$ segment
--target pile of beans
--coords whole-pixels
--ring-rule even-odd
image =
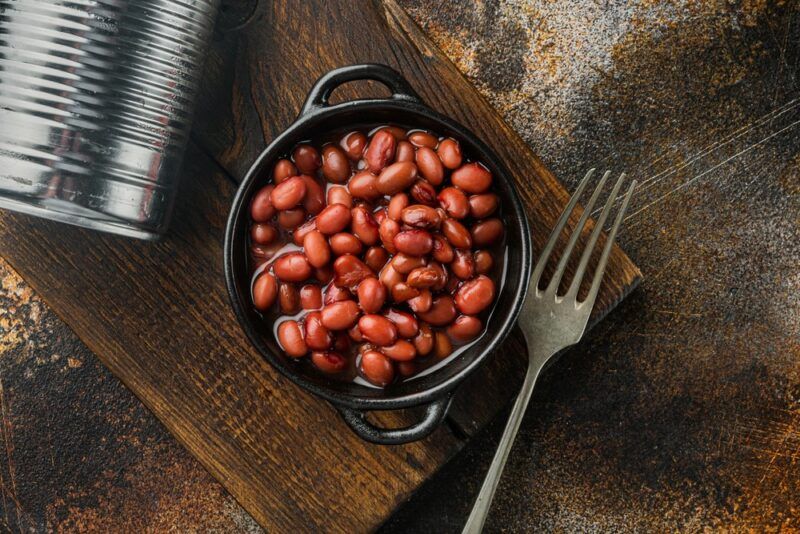
[[[466,345],[480,336],[495,296],[502,255],[503,225],[497,214],[500,198],[491,192],[492,174],[478,162],[465,159],[458,141],[421,130],[407,131],[395,126],[381,126],[369,134],[355,130],[315,146],[304,142],[273,166],[270,182],[255,193],[250,205],[250,251],[253,262],[252,300],[255,308],[274,324],[278,343],[290,358],[307,358],[321,372],[352,380],[358,375],[380,388],[413,375],[452,354],[455,346]]]

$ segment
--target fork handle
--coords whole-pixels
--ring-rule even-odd
[[[543,366],[537,362],[530,361],[523,384],[512,410],[498,447],[480,491],[466,524],[461,534],[479,534],[482,530],[490,509],[493,498],[498,485],[508,456],[513,444],[533,391],[540,372]]]

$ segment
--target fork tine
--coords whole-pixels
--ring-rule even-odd
[[[565,296],[576,297],[592,253],[603,227],[617,196],[625,177],[625,173],[622,173],[614,186],[596,223],[584,250],[570,286]]]
[[[574,229],[567,245],[562,253],[561,257],[551,280],[547,288],[547,292],[557,291],[558,287],[566,268],[566,266],[576,243],[582,232],[583,228],[591,213],[593,207],[612,171],[606,171],[597,185],[588,202],[584,207],[583,213],[577,225]]]
[[[537,290],[541,276],[548,262],[548,259],[554,248],[558,238],[566,223],[571,213],[574,209],[580,197],[596,169],[592,168],[587,173],[578,186],[564,209],[551,233],[547,243],[541,253],[538,261],[531,276],[531,284],[534,290]]]

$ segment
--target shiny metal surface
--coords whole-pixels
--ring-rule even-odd
[[[207,44],[211,35],[219,0],[0,0],[0,207],[96,229],[141,238],[154,238],[166,230],[176,191],[179,167],[189,131],[194,98]]]

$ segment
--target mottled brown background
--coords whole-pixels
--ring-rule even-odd
[[[560,530],[800,530],[800,249],[800,105],[797,76],[800,57],[800,5],[796,2],[573,2],[569,1],[429,2],[402,0],[401,4],[570,187],[592,165],[628,171],[642,183],[619,241],[646,275],[641,288],[542,377],[512,456],[487,527],[489,531]],[[2,498],[1,528],[13,531],[76,530],[131,530],[259,531],[258,526],[99,362],[5,263],[0,262],[0,494]],[[453,461],[386,525],[386,531],[459,531],[489,462],[503,424],[499,420]]]

